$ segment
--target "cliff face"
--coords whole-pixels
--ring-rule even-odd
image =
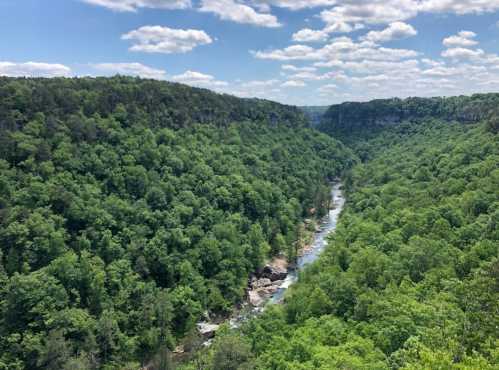
[[[499,108],[499,94],[477,94],[472,96],[462,96],[446,98],[431,98],[383,99],[362,103],[355,103],[349,102],[331,106],[324,115],[319,126],[320,130],[336,137],[342,138],[360,131],[370,131],[374,132],[385,126],[397,124],[405,121],[416,122],[431,119],[439,119],[447,121],[455,121],[465,123],[474,123],[486,118]]]

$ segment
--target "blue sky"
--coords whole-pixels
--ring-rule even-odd
[[[499,0],[126,0],[0,0],[0,74],[11,76],[69,76],[125,74],[179,82],[245,97],[260,97],[297,105],[323,105],[345,101],[390,97],[453,95],[481,92],[499,91]]]

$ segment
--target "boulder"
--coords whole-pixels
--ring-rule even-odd
[[[181,345],[177,346],[174,350],[173,353],[177,354],[181,354],[185,353],[185,349],[183,345]]]
[[[261,273],[262,278],[266,278],[271,280],[273,282],[280,280],[284,280],[286,277],[288,272],[287,269],[282,266],[279,266],[267,264],[263,269],[262,274]]]
[[[261,278],[263,279],[259,279],[252,282],[252,288],[255,289],[256,289],[269,286],[273,284],[273,283],[270,279],[266,278]]]
[[[263,304],[264,300],[260,295],[258,291],[254,290],[252,290],[248,292],[248,297],[249,301],[252,306],[257,307]]]
[[[258,292],[259,294],[264,296],[265,297],[269,297],[275,293],[279,288],[279,285],[272,285],[270,286],[264,287],[259,289]]]
[[[219,325],[207,323],[206,322],[202,322],[197,324],[197,329],[201,336],[208,339],[208,338],[212,338],[214,337],[216,332],[219,328]]]

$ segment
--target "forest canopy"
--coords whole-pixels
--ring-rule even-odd
[[[242,99],[176,84],[116,76],[112,78],[52,79],[0,79],[0,369],[136,369],[150,360],[161,348],[173,349],[178,339],[189,333],[205,312],[224,313],[243,298],[249,274],[261,266],[269,256],[284,252],[297,238],[297,227],[310,208],[322,209],[329,194],[329,181],[338,176],[355,161],[352,152],[335,140],[309,128],[303,114],[296,108],[256,99]]]
[[[204,354],[211,361],[206,369],[215,370],[218,357],[234,358],[239,351],[246,356],[240,361],[232,361],[232,369],[284,370],[337,369],[371,370],[380,369],[424,370],[428,369],[493,370],[499,367],[499,178],[499,137],[491,131],[485,122],[469,125],[429,119],[418,122],[401,122],[383,129],[374,134],[369,127],[350,138],[365,161],[355,166],[344,178],[347,203],[335,233],[330,237],[328,247],[318,261],[303,272],[298,283],[291,287],[282,306],[271,307],[260,317],[249,322],[241,332],[220,336],[217,343],[236,341],[240,344],[228,354],[217,345]],[[245,358],[251,358],[251,367]]]

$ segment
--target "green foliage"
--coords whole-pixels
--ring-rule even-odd
[[[353,162],[353,154],[337,141],[306,127],[303,115],[295,108],[260,100],[244,100],[175,84],[120,77],[108,79],[0,79],[0,365],[9,369],[73,368],[90,369],[112,369],[135,368],[156,361],[160,368],[170,368],[170,352],[178,340],[191,331],[204,311],[224,314],[243,298],[249,275],[272,254],[281,253],[296,240],[300,223],[310,208],[322,209],[328,182]]]
[[[487,120],[490,131],[497,132],[497,107],[499,103],[499,94],[476,94],[471,96],[423,98],[413,97],[405,99],[380,99],[362,103],[350,102],[331,106],[324,115],[318,128],[347,144],[355,146],[359,145],[359,137],[374,137],[388,126],[398,125],[402,122],[423,122],[429,119],[438,119],[449,122],[474,123]],[[403,129],[407,132],[412,131],[417,126],[409,125]],[[366,159],[364,151],[358,150],[361,158]]]
[[[345,179],[348,202],[335,234],[330,238],[329,246],[317,262],[306,269],[288,293],[283,306],[270,310],[248,324],[244,331],[252,346],[258,370],[299,369],[497,369],[499,365],[499,261],[498,257],[499,161],[499,141],[497,136],[487,131],[484,124],[466,125],[437,121],[430,121],[411,125],[405,124],[386,128],[374,136],[369,133],[356,138],[359,152],[368,148],[370,161],[355,167]]]

